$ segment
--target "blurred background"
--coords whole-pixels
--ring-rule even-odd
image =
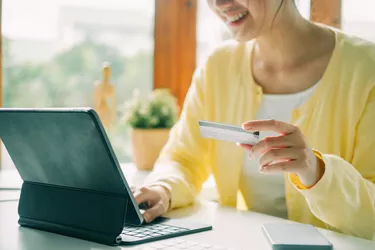
[[[85,107],[93,105],[93,90],[95,81],[102,78],[101,68],[104,61],[110,62],[112,70],[111,82],[116,89],[119,117],[121,116],[121,106],[132,94],[136,87],[143,93],[151,92],[154,87],[155,11],[154,1],[149,0],[2,0],[2,53],[3,81],[2,90],[4,107]],[[209,10],[205,0],[197,0],[196,39],[196,65],[200,65],[213,48],[230,37],[224,25]],[[342,0],[341,15],[341,30],[375,42],[375,0]],[[121,163],[131,162],[130,144],[127,127],[118,118],[109,134],[113,146]],[[307,0],[298,0],[298,7],[306,18],[310,17],[311,2]],[[11,167],[11,161],[3,147],[2,162],[3,167]]]

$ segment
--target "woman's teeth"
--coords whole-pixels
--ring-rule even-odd
[[[248,11],[245,11],[236,15],[226,17],[228,18],[226,19],[230,22],[235,22],[240,20],[248,14]]]

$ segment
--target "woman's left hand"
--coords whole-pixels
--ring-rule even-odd
[[[253,146],[240,144],[241,147],[247,149],[249,152],[249,158],[254,159],[260,157],[260,171],[264,173],[279,172],[287,172],[295,174],[298,176],[302,184],[306,186],[313,186],[319,181],[322,176],[322,164],[324,164],[315,154],[308,144],[304,136],[298,127],[280,121],[272,120],[260,120],[258,121],[254,121],[246,122],[242,125],[243,129],[250,132],[263,131],[271,131],[279,133],[279,136],[270,137],[266,137]]]

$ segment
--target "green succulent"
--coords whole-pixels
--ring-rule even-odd
[[[167,129],[172,127],[176,122],[178,118],[178,105],[177,100],[172,94],[169,89],[157,89],[153,90],[150,94],[146,96],[142,96],[137,89],[133,93],[132,98],[125,103],[124,112],[124,122],[131,127],[135,129],[154,129],[158,128],[160,129],[165,128]]]

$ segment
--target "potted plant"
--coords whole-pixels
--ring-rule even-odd
[[[146,96],[141,96],[138,90],[136,88],[131,99],[125,103],[125,111],[124,118],[125,122],[130,128],[130,133],[132,153],[133,160],[137,168],[141,170],[151,170],[153,167],[161,151],[168,139],[170,130],[176,122],[178,118],[178,106],[176,98],[171,93],[168,89],[156,89]]]

